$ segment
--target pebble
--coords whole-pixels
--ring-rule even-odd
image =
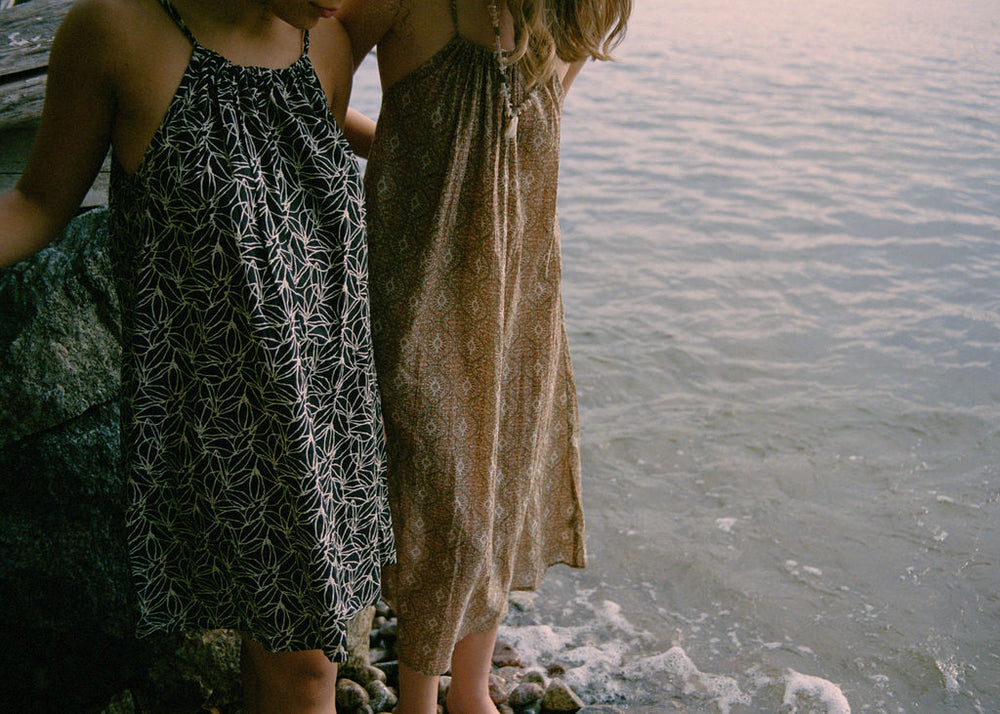
[[[437,699],[438,703],[443,705],[445,703],[449,687],[450,687],[451,677],[447,675],[442,675],[438,681],[438,692]]]
[[[563,680],[557,678],[552,680],[546,689],[542,698],[542,708],[550,712],[577,712],[584,707],[584,703]]]
[[[336,686],[336,705],[338,709],[353,712],[357,712],[365,707],[369,705],[370,698],[365,688],[353,680],[342,678],[337,681]]]
[[[360,665],[351,667],[345,666],[341,676],[346,679],[353,680],[365,688],[371,682],[376,680],[385,683],[388,677],[384,671],[373,665]]]
[[[515,709],[522,709],[540,701],[544,693],[544,689],[541,684],[534,682],[522,682],[509,693],[507,700],[508,704]]]
[[[529,612],[535,610],[535,600],[537,596],[534,592],[515,591],[510,593],[509,598],[509,604],[515,610],[521,612]]]
[[[495,668],[492,672],[505,680],[509,683],[517,683],[521,681],[525,674],[525,670],[520,667],[507,666]]]
[[[498,639],[495,645],[492,657],[492,665],[499,668],[506,667],[521,667],[521,662],[520,657],[516,650],[508,643],[502,640]]]
[[[383,681],[377,680],[373,680],[368,683],[365,688],[369,696],[369,705],[374,712],[392,712],[396,705],[398,699],[394,691],[387,686]]]
[[[539,669],[529,669],[524,674],[522,678],[522,682],[532,682],[540,684],[544,687],[546,685],[547,681],[545,673]]]
[[[395,660],[389,661],[380,661],[376,662],[375,666],[386,674],[386,683],[391,687],[398,687],[399,662]]]
[[[504,703],[508,697],[509,688],[506,681],[501,677],[495,674],[489,674],[489,696],[494,705],[498,705]]]
[[[384,621],[379,630],[379,635],[383,640],[387,640],[393,643],[396,639],[397,633],[397,622],[395,618]]]

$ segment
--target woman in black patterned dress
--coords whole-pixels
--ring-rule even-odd
[[[380,596],[379,568],[394,558],[385,487],[381,416],[371,352],[362,188],[356,161],[343,132],[352,72],[351,47],[327,0],[81,0],[69,11],[52,48],[45,110],[27,168],[16,188],[0,197],[0,266],[10,265],[42,248],[66,226],[111,147],[113,159],[108,214],[113,256],[122,308],[122,455],[130,492],[128,514],[129,544],[140,606],[138,634],[198,627],[239,629],[244,635],[245,712],[333,712],[336,663],[345,659],[345,623]]]

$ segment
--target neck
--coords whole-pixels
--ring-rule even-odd
[[[257,0],[181,0],[184,5],[191,8],[207,21],[220,26],[228,27],[235,31],[246,34],[259,34],[268,32],[275,24],[282,21],[262,3]]]
[[[292,26],[274,14],[269,7],[259,0],[171,0],[200,44],[217,52],[236,64],[280,68],[288,66],[299,57],[302,47],[302,30]]]

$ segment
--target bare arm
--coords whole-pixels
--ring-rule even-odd
[[[336,18],[322,22],[323,35],[318,34],[319,26],[313,30],[314,41],[311,53],[326,94],[331,111],[353,151],[363,158],[367,158],[374,134],[374,122],[363,114],[349,107],[348,102],[353,80],[354,67],[350,41],[342,24]]]
[[[344,134],[355,153],[362,158],[368,159],[376,125],[375,121],[362,113],[352,108],[348,108],[344,128]]]
[[[345,123],[353,79],[353,61],[349,39],[343,26],[336,18],[322,20],[311,31],[310,57],[327,99],[328,106],[333,117],[346,135],[346,127]]]
[[[397,0],[343,0],[337,12],[337,16],[347,29],[352,46],[355,69],[359,66],[372,49],[389,33],[395,21],[400,4]]]
[[[564,94],[568,92],[574,80],[580,72],[585,64],[586,60],[580,60],[567,65],[562,74],[562,85]]]
[[[16,187],[0,197],[0,266],[6,267],[32,255],[56,237],[74,215],[100,168],[109,147],[114,108],[114,94],[108,63],[106,14],[101,3],[86,0],[73,6],[57,32],[50,55],[46,97],[40,124],[25,170]]]

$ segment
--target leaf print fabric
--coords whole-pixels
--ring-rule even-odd
[[[346,620],[380,597],[380,567],[394,558],[386,494],[384,443],[370,332],[363,192],[357,162],[333,119],[305,48],[298,62],[283,70],[237,66],[197,43],[166,1],[161,1],[194,45],[190,63],[167,113],[135,175],[127,175],[114,161],[109,206],[118,285],[123,305],[122,452],[130,487],[128,529],[140,608],[139,634],[196,627],[241,629],[272,651],[321,649],[333,660],[344,661]]]

